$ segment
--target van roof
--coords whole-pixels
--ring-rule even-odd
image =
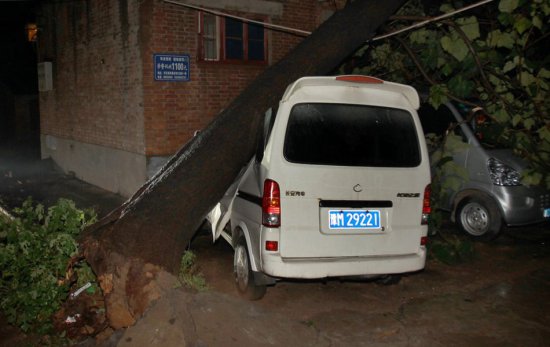
[[[417,91],[411,86],[382,80],[374,77],[361,75],[341,75],[339,76],[326,76],[304,77],[299,79],[288,86],[282,98],[282,101],[287,101],[299,90],[304,87],[327,86],[343,87],[350,86],[379,90],[402,94],[408,101],[414,109],[418,109],[420,105],[420,101]]]

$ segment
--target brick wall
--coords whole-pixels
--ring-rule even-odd
[[[197,56],[198,40],[198,11],[158,1],[153,5],[149,42],[144,45],[143,57],[144,69],[144,107],[146,154],[150,156],[160,156],[172,154],[193,136],[194,132],[203,128],[241,92],[266,66],[241,63],[207,62],[199,61]],[[284,5],[283,15],[267,18],[270,23],[312,31],[319,23],[320,6],[318,0],[301,1],[297,0],[281,1]],[[152,61],[154,53],[168,53],[189,54],[191,59],[191,82],[159,82],[153,80],[153,65]],[[300,36],[270,30],[268,40],[270,47],[270,64],[278,61],[304,38]],[[233,5],[233,11],[221,9],[221,11],[246,17],[251,15],[234,11],[239,5]]]
[[[193,136],[195,131],[202,129],[242,91],[267,65],[252,65],[243,63],[206,62],[198,60],[198,11],[157,0],[96,0],[92,1],[65,1],[43,2],[40,20],[39,61],[51,61],[53,66],[53,90],[40,93],[42,157],[52,156],[65,171],[74,171],[78,177],[105,188],[129,195],[163,162],[163,158],[174,153]],[[238,0],[186,0],[238,15],[254,17],[261,16],[271,23],[312,31],[333,8],[335,1],[303,0],[265,0],[245,1],[241,8]],[[162,82],[154,80],[153,54],[188,54],[190,58],[190,82]],[[269,64],[273,64],[284,56],[302,40],[302,36],[268,30]]]
[[[95,0],[91,1],[52,2],[44,6],[43,18],[49,18],[44,25],[40,43],[42,47],[41,60],[53,60],[53,80],[54,90],[40,93],[41,133],[58,137],[85,142],[136,153],[144,153],[142,81],[142,67],[139,46],[139,16],[137,2],[129,0],[130,6],[125,6],[126,1]]]

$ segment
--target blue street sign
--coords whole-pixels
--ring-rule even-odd
[[[190,60],[189,55],[163,54],[154,54],[154,81],[173,81],[175,82],[190,81]]]

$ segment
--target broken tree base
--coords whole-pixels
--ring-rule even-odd
[[[142,259],[133,257],[126,257],[117,252],[98,247],[99,243],[94,246],[88,245],[86,249],[85,257],[100,260],[95,264],[100,268],[98,281],[104,295],[106,314],[110,326],[115,330],[132,326],[144,313],[150,304],[178,285],[177,278],[160,267],[149,263],[145,263]]]

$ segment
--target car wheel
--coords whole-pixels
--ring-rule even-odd
[[[236,287],[240,295],[250,300],[259,300],[266,294],[266,285],[256,285],[254,282],[254,276],[251,267],[249,255],[244,237],[241,237],[235,248],[234,257],[234,274]]]
[[[498,236],[502,228],[502,217],[496,204],[489,198],[481,196],[477,196],[468,199],[460,204],[457,210],[456,220],[457,220],[461,229],[470,236],[476,239],[487,241],[494,239]]]

